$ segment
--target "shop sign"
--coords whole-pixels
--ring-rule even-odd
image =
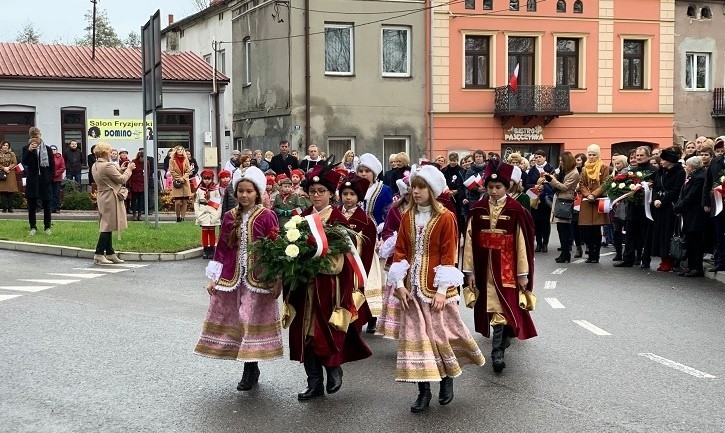
[[[523,127],[521,128],[516,127],[512,127],[505,131],[505,141],[544,141],[543,131],[543,127],[539,126],[534,127],[528,128]]]
[[[153,123],[147,120],[147,128],[145,132],[143,126],[143,121],[138,119],[89,119],[88,124],[87,135],[89,139],[112,140],[142,140],[145,134],[148,140],[153,140]]]

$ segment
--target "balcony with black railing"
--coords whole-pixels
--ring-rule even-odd
[[[718,118],[725,117],[725,88],[715,88],[713,91],[713,107],[711,115]]]
[[[570,86],[521,85],[515,91],[509,86],[496,87],[495,92],[495,116],[500,118],[502,125],[515,116],[523,117],[524,124],[537,117],[543,118],[546,125],[556,117],[573,114],[570,107]]]

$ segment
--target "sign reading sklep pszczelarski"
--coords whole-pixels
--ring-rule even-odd
[[[512,127],[505,131],[505,140],[510,141],[544,141],[543,131],[543,127],[539,126],[529,128],[524,128]]]
[[[88,119],[87,137],[91,139],[110,140],[142,140],[145,135],[148,140],[152,140],[154,135],[153,124],[151,121],[147,121],[147,128],[144,130],[142,121],[137,119]]]

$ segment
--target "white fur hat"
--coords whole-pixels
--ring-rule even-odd
[[[516,165],[513,165],[513,170],[511,176],[511,182],[518,183],[521,181],[522,176],[522,172],[521,168]]]
[[[369,169],[374,173],[376,178],[382,171],[382,165],[380,161],[373,154],[369,153],[365,153],[359,157],[358,167],[361,166],[367,167]]]
[[[409,184],[403,179],[399,179],[395,181],[398,188],[400,196],[402,196],[408,193],[409,189]]]
[[[430,188],[436,199],[447,187],[446,179],[442,172],[434,165],[428,165],[418,166],[414,165],[411,169],[411,174],[410,178],[411,184],[414,178],[419,176],[424,179]]]
[[[266,188],[266,177],[262,171],[258,168],[254,166],[251,166],[245,169],[239,169],[235,170],[232,181],[233,189],[236,192],[237,185],[239,181],[244,180],[250,181],[257,187],[257,191],[260,196],[265,192]]]

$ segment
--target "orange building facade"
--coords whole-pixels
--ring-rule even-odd
[[[530,153],[540,148],[548,152],[550,162],[555,163],[562,151],[583,152],[590,143],[601,145],[603,159],[608,159],[613,152],[624,152],[643,143],[657,148],[671,146],[673,138],[674,0],[548,0],[544,1],[466,0],[434,8],[433,18],[432,83],[433,153],[437,155],[452,151],[468,153],[477,149],[505,154],[515,151]],[[518,64],[517,91],[507,85]]]

